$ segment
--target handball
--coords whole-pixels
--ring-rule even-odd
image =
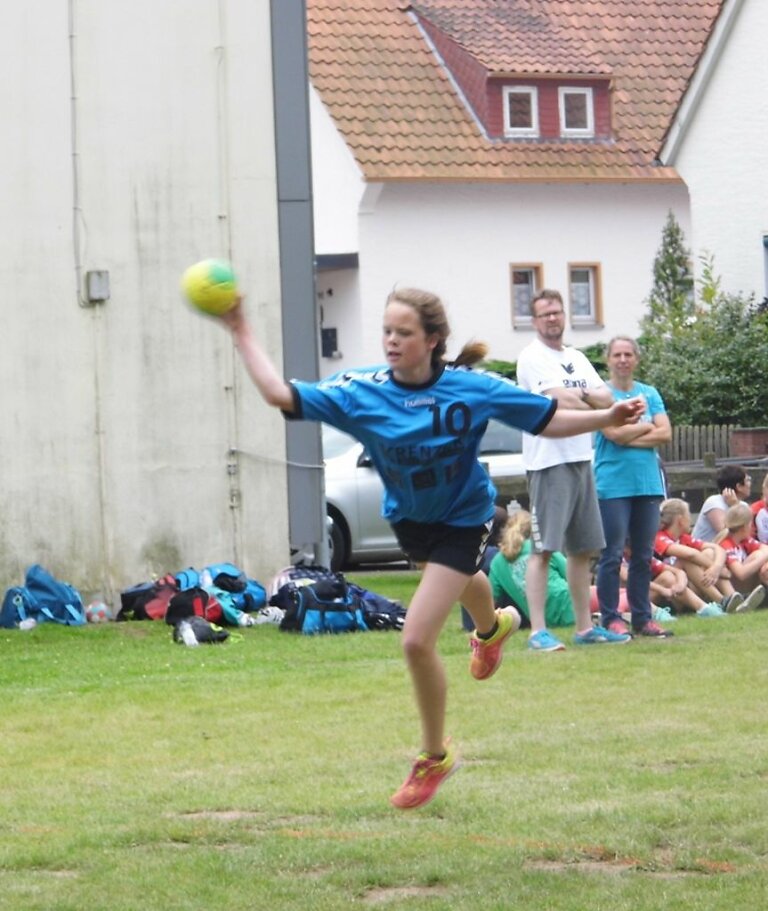
[[[108,606],[103,601],[93,601],[86,606],[85,611],[86,621],[93,623],[102,623],[111,620],[111,612]]]
[[[190,266],[183,274],[181,283],[182,289],[189,303],[199,310],[209,315],[220,316],[233,307],[236,301],[237,287],[235,276],[231,266],[226,261],[215,259],[207,259]]]

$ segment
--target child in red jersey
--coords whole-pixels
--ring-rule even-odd
[[[690,587],[687,573],[679,566],[664,562],[656,557],[651,557],[651,568],[650,598],[652,603],[662,609],[668,606],[673,608],[676,614],[687,613],[695,613],[701,617],[722,616],[725,612],[719,600],[707,603]]]
[[[768,581],[768,545],[760,542],[752,536],[752,513],[748,505],[740,503],[728,508],[725,517],[725,529],[717,536],[716,541],[726,553],[727,566],[738,589],[744,592],[751,589],[750,593],[745,599],[744,604],[750,603],[751,609],[761,606],[765,598]]]
[[[663,562],[678,566],[687,574],[690,588],[707,603],[719,603],[728,613],[742,610],[745,602],[743,596],[734,589],[726,563],[726,552],[715,542],[705,542],[691,536],[691,516],[688,504],[683,499],[671,498],[662,503],[660,514],[660,527],[654,542],[654,555]]]

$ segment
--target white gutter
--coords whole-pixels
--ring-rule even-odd
[[[714,73],[745,0],[726,0],[706,47],[699,61],[693,78],[683,97],[658,157],[661,163],[666,166],[675,166],[675,159],[687,131],[704,96],[707,87]]]

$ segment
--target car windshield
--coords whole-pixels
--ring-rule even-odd
[[[348,451],[352,447],[356,445],[357,441],[349,435],[327,424],[322,424],[322,441],[323,455],[324,459],[330,459],[338,456]]]

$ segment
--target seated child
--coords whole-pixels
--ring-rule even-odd
[[[693,612],[702,617],[721,616],[726,613],[719,602],[706,603],[689,587],[687,573],[679,566],[663,562],[655,557],[651,557],[651,568],[650,599],[653,604],[661,608],[672,607],[676,613]]]
[[[531,513],[520,509],[509,518],[502,532],[499,550],[491,562],[489,576],[495,604],[502,607],[511,603],[519,610],[522,627],[530,627],[529,609],[525,591],[525,575],[531,548]],[[576,620],[566,578],[566,559],[563,554],[556,552],[550,557],[547,596],[545,606],[545,617],[547,626],[556,627],[572,626]]]
[[[760,607],[765,599],[766,591],[764,586],[768,585],[768,544],[762,544],[751,535],[752,519],[752,512],[746,504],[741,503],[727,509],[725,520],[726,529],[717,536],[716,541],[726,554],[727,565],[737,589],[743,593],[751,590],[744,600],[745,610]]]
[[[734,589],[726,564],[726,553],[718,544],[699,540],[691,536],[691,517],[688,504],[683,499],[669,498],[662,503],[660,513],[660,527],[654,542],[654,556],[666,563],[680,567],[688,575],[689,586],[706,603],[717,603],[729,613],[744,610],[744,597]]]
[[[751,504],[751,510],[753,517],[752,537],[756,538],[761,543],[768,544],[768,501],[768,472],[763,481],[761,499]]]

